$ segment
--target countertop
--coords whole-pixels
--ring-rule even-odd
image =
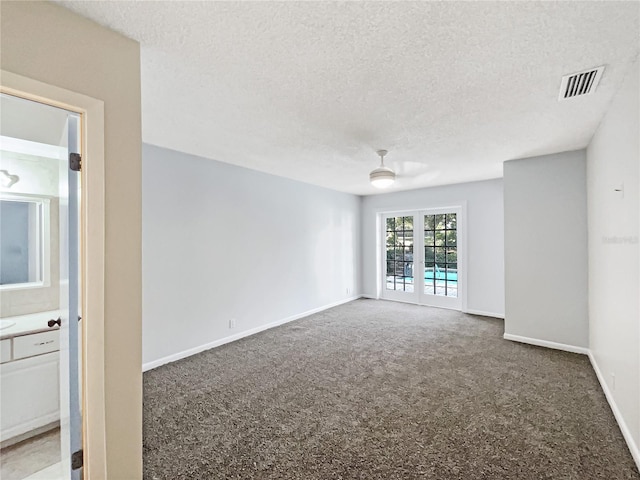
[[[58,330],[59,326],[51,327],[47,326],[47,322],[52,319],[58,319],[60,315],[60,311],[50,311],[46,312],[40,312],[26,315],[7,317],[1,319],[4,320],[15,322],[15,324],[6,328],[0,329],[0,339],[5,339],[45,331]]]

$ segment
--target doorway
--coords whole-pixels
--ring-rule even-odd
[[[82,402],[81,369],[83,348],[82,335],[82,284],[80,276],[81,255],[80,174],[77,163],[81,149],[81,114],[2,92],[0,96],[0,278],[0,401],[1,405],[0,428],[2,479],[81,479],[82,433],[81,406]]]
[[[459,310],[463,309],[465,292],[464,221],[462,206],[439,208],[381,214],[381,297],[386,299]]]

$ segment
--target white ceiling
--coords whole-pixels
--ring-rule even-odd
[[[378,165],[377,148],[390,150],[385,162],[400,174],[392,191],[500,177],[504,160],[586,147],[631,63],[639,51],[639,2],[97,2],[59,2],[64,6],[142,43],[143,140],[149,143],[356,194],[380,193],[368,183],[368,172]],[[561,75],[605,64],[607,68],[595,95],[557,102]]]
[[[0,94],[0,136],[9,137],[47,145],[62,146],[67,144],[66,131],[67,119],[69,115],[68,111],[48,105],[16,97],[6,94]],[[4,140],[0,138],[0,149],[4,149]]]

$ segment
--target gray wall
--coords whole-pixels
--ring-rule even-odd
[[[585,150],[548,155],[504,162],[505,259],[505,292],[506,296],[505,334],[581,347],[588,347],[587,280],[587,219]]]
[[[376,269],[378,254],[376,250],[376,215],[382,212],[424,209],[466,203],[467,229],[467,312],[500,317],[504,317],[504,270],[503,187],[502,179],[491,180],[428,188],[363,197],[362,218],[362,272],[363,294],[373,297],[377,296],[376,287]]]
[[[359,237],[360,200],[358,196],[338,192],[227,164],[149,145],[143,146],[143,363],[147,364],[244,332],[353,297],[359,293]],[[233,318],[237,323],[232,329],[228,324]]]
[[[622,415],[619,421],[623,432],[628,431],[627,439],[637,462],[640,466],[640,359],[640,250],[638,241],[640,220],[640,143],[639,136],[640,86],[638,64],[636,60],[587,149],[588,204],[589,210],[589,287],[590,347],[594,361],[611,395],[610,399]],[[624,184],[624,193],[615,190]]]

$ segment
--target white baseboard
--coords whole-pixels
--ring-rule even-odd
[[[589,350],[588,355],[592,366],[611,409],[639,471],[640,471],[640,450],[634,440],[621,412],[618,408],[613,395],[606,382],[592,352]]]
[[[616,404],[615,399],[606,382],[591,350],[587,348],[553,342],[504,333],[504,338],[508,340],[561,350],[588,355],[591,364],[596,374],[598,380],[617,423],[626,442],[637,468],[640,472],[640,450],[638,446],[635,442],[621,412]]]
[[[581,347],[560,343],[544,340],[526,337],[505,333],[503,336],[504,339],[517,342],[565,351],[575,353],[587,355],[589,353],[589,349],[585,347]]]
[[[464,311],[464,313],[482,316],[504,319],[506,315],[496,313],[477,310],[469,309],[468,309]]]
[[[3,448],[19,442],[44,431],[48,431],[58,425],[60,421],[60,411],[56,411],[28,421],[13,427],[5,429],[1,433],[0,443]]]
[[[196,354],[243,338],[290,322],[358,299],[361,295],[358,295],[310,310],[244,331],[195,347],[142,364],[142,369],[143,372],[156,368],[162,365],[176,361]]]

